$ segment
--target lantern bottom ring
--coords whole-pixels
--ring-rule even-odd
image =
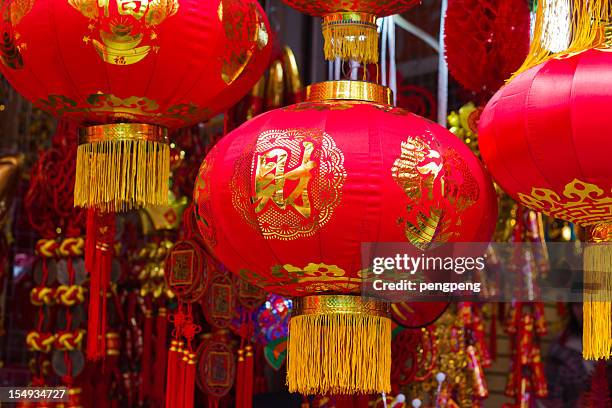
[[[166,128],[156,125],[136,123],[119,123],[115,124],[109,124],[89,126],[80,129],[79,144],[91,143],[104,141],[135,140],[141,140],[162,143],[169,143],[168,132]]]

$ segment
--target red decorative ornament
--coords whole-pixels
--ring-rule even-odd
[[[612,79],[609,74],[612,64],[612,52],[605,46],[599,49],[592,49],[564,58],[551,59],[520,74],[499,91],[488,104],[480,118],[479,139],[481,154],[488,167],[501,187],[520,203],[533,210],[588,227],[589,238],[596,242],[612,242],[612,166],[610,166],[609,107],[612,102]],[[611,315],[609,297],[594,294],[593,302],[585,297],[584,358],[609,358],[612,352]],[[612,251],[605,245],[589,245],[585,250],[585,283],[608,293],[612,289],[601,282],[611,282],[606,275],[612,272]]]
[[[95,207],[115,211],[152,204],[166,204],[168,167],[167,129],[182,127],[204,120],[232,105],[248,92],[264,71],[271,52],[268,20],[256,0],[214,0],[210,1],[180,0],[149,2],[126,0],[43,0],[19,2],[5,2],[2,7],[0,65],[1,72],[19,92],[36,105],[60,118],[72,120],[89,128],[81,135],[75,195],[75,205]],[[110,164],[118,170],[104,173]],[[118,127],[117,123],[133,124]]]
[[[457,138],[436,124],[390,105],[390,90],[378,85],[355,81],[337,81],[314,85],[308,89],[306,102],[262,114],[223,138],[211,151],[202,165],[195,189],[196,212],[201,233],[210,251],[233,272],[270,292],[296,297],[289,339],[288,378],[290,390],[309,394],[389,391],[389,371],[377,371],[378,384],[362,382],[348,365],[338,383],[316,384],[325,374],[314,376],[299,372],[299,367],[324,373],[327,367],[308,359],[306,346],[297,348],[299,341],[320,341],[315,331],[321,326],[309,327],[306,321],[332,315],[331,319],[371,319],[372,325],[344,325],[356,349],[360,347],[360,335],[375,337],[378,330],[389,343],[379,345],[380,356],[365,352],[355,364],[365,364],[371,371],[383,366],[390,344],[390,323],[385,305],[370,299],[347,295],[360,294],[364,270],[361,257],[361,242],[409,242],[423,250],[435,243],[454,241],[485,242],[491,237],[496,217],[496,198],[491,182],[479,162]],[[336,357],[342,365],[350,363],[350,357],[340,354]],[[341,335],[330,328],[324,336]],[[359,311],[363,308],[372,313],[337,313]],[[388,323],[389,333],[383,334]]]
[[[522,0],[449,0],[445,21],[445,55],[450,73],[464,88],[475,93],[480,99],[487,100],[521,65],[529,51],[530,27],[530,14],[527,1]]]

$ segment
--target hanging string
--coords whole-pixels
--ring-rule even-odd
[[[448,99],[448,67],[446,61],[444,47],[444,31],[446,11],[447,11],[448,0],[442,0],[441,3],[440,19],[439,42],[438,65],[438,102],[437,123],[446,128],[447,121]]]
[[[334,80],[340,80],[341,78],[341,73],[342,61],[340,57],[337,57],[334,62]]]
[[[395,23],[394,16],[392,15],[387,17],[387,38],[389,45],[389,86],[393,93],[393,104],[396,105],[397,97],[397,78],[396,67],[395,44]]]
[[[388,30],[387,17],[381,19],[381,35],[380,33],[381,41],[381,59],[380,57],[381,65],[381,84],[386,87],[388,82],[387,79],[387,65],[388,67],[387,58],[387,44]]]

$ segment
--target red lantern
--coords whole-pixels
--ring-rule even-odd
[[[167,0],[154,2],[127,0],[40,0],[4,2],[1,26],[0,69],[14,87],[29,100],[56,116],[87,126],[80,142],[75,198],[77,206],[95,206],[105,210],[120,210],[152,204],[167,204],[167,184],[169,160],[166,129],[186,126],[208,118],[232,105],[250,89],[263,73],[271,51],[268,21],[256,0]]]
[[[419,0],[283,0],[285,3],[303,13],[323,18],[322,29],[325,41],[324,50],[326,60],[334,60],[338,57],[344,60],[352,59],[365,64],[378,63],[378,39],[376,18],[400,13],[406,11],[420,2]]]
[[[223,138],[211,151],[202,164],[195,189],[198,223],[202,235],[211,252],[233,272],[270,292],[296,297],[289,339],[288,380],[290,390],[310,394],[389,391],[390,349],[390,324],[384,304],[352,295],[360,293],[362,280],[361,242],[410,242],[422,249],[435,242],[456,241],[488,241],[495,225],[496,199],[492,184],[478,161],[461,141],[439,125],[391,105],[389,88],[359,81],[336,81],[313,85],[307,90],[307,101],[259,115]],[[312,355],[323,332],[330,343],[346,341],[337,350],[357,350],[352,356],[325,354],[322,362]],[[377,341],[381,355],[372,355],[367,340]],[[337,322],[326,329],[324,321]],[[360,375],[353,367],[365,369]]]
[[[609,113],[612,102],[612,53],[609,47],[591,49],[568,57],[551,59],[518,75],[495,95],[482,114],[480,119],[479,140],[482,157],[502,188],[522,204],[534,210],[590,228],[591,239],[602,241],[612,241],[612,168],[610,161]],[[610,302],[591,301],[585,295],[584,358],[602,358],[611,356],[612,348]],[[585,250],[586,283],[604,285],[609,301],[612,252],[609,246],[592,245]]]

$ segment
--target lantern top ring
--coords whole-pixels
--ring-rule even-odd
[[[372,316],[388,317],[389,313],[389,303],[369,297],[364,297],[357,295],[316,295],[312,296],[307,296],[293,299],[293,304],[292,317],[303,315],[318,315],[341,314],[364,314]]]
[[[347,100],[362,101],[388,105],[392,105],[393,94],[390,88],[374,83],[361,81],[347,80],[340,80],[336,81],[329,81],[313,84],[305,88],[305,101],[312,102],[316,102],[336,100]]]
[[[169,144],[168,132],[166,128],[156,125],[136,123],[117,123],[115,124],[109,124],[89,126],[85,127],[80,130],[79,144],[91,143],[107,141],[115,141],[128,140],[133,141],[140,140]]]
[[[335,12],[324,15],[322,25],[335,24],[345,24],[349,23],[356,24],[364,24],[362,25],[377,27],[376,23],[377,15],[365,12],[349,11],[339,12]]]

